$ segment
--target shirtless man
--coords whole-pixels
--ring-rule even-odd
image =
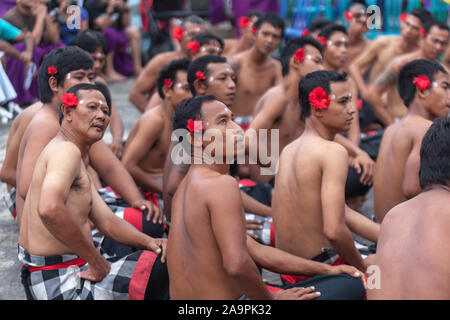
[[[450,235],[448,231],[450,227],[450,168],[450,122],[449,117],[436,119],[423,138],[420,154],[420,185],[423,190],[419,195],[391,209],[385,217],[382,224],[374,264],[380,268],[380,287],[368,291],[368,300],[388,300],[397,299],[404,300],[408,299],[419,300],[431,299],[436,300],[450,300],[450,274],[449,270],[450,258],[449,251]]]
[[[153,276],[165,277],[166,287],[168,279],[163,267],[154,268],[156,259],[160,262],[165,263],[165,239],[154,239],[140,232],[123,220],[116,217],[100,197],[87,174],[86,163],[90,146],[101,139],[109,122],[110,110],[103,95],[93,84],[79,84],[69,90],[73,95],[63,96],[62,115],[62,124],[57,134],[43,150],[37,161],[24,207],[22,223],[19,239],[19,259],[23,265],[24,288],[35,299],[131,299],[137,296],[144,298],[147,285],[139,285],[140,289],[136,289],[130,284],[143,278],[138,275],[140,269],[147,268],[154,269],[159,274]],[[116,240],[128,245],[143,249],[116,262],[108,262],[94,246],[90,229],[89,220],[93,221],[103,233]],[[68,266],[82,267],[75,271]],[[164,295],[163,286],[158,293]],[[150,274],[144,281],[149,282]],[[58,270],[55,277],[54,269]]]
[[[74,47],[58,48],[51,52],[42,63],[39,71],[40,93],[41,99],[44,105],[35,115],[25,131],[21,140],[17,163],[17,174],[16,178],[17,190],[16,196],[18,220],[20,227],[20,215],[24,200],[29,187],[34,166],[41,151],[59,130],[57,99],[73,84],[88,83],[93,79],[94,75],[91,68],[93,64],[91,57],[82,50]],[[144,199],[127,170],[103,142],[99,141],[92,146],[89,151],[89,162],[95,171],[122,196],[124,200],[134,208],[142,210],[149,209],[148,219],[154,213],[153,223],[162,222],[161,212],[151,202]]]
[[[442,62],[447,69],[450,69],[450,46],[448,47],[447,48],[447,49],[443,59]]]
[[[237,118],[236,122],[242,126],[248,126],[257,101],[268,89],[282,82],[281,64],[276,60],[269,56],[278,46],[283,36],[284,30],[284,22],[276,13],[267,13],[260,18],[253,24],[257,29],[255,42],[252,48],[237,55],[229,59],[237,76],[237,82],[236,97],[232,107],[233,112]]]
[[[175,59],[185,58],[189,57],[189,50],[186,46],[192,39],[192,37],[205,31],[204,21],[200,18],[196,16],[190,16],[183,20],[182,26],[183,32],[180,42],[181,50],[178,51],[166,52],[159,54],[149,61],[139,76],[130,92],[129,98],[139,111],[143,112],[148,108],[158,105],[161,101],[155,89],[158,75],[162,67]]]
[[[158,91],[163,102],[159,106],[147,111],[140,117],[131,130],[126,145],[122,161],[138,185],[142,190],[154,192],[162,195],[162,183],[159,182],[162,178],[165,160],[170,146],[172,130],[172,120],[173,114],[179,103],[185,99],[192,97],[187,80],[187,71],[189,64],[189,60],[185,58],[183,59],[175,60],[161,69],[158,79],[157,84]]]
[[[300,103],[305,122],[305,130],[301,136],[283,149],[279,162],[279,169],[276,175],[272,204],[276,247],[299,257],[336,265],[345,262],[365,272],[367,266],[355,246],[349,229],[375,242],[378,234],[378,225],[346,207],[344,191],[348,166],[348,152],[333,140],[337,133],[349,130],[355,109],[351,103],[352,98],[345,75],[329,71],[317,71],[309,74],[300,81],[299,88]],[[286,282],[294,282],[296,278],[281,276]]]
[[[448,73],[440,63],[428,60],[414,60],[403,67],[400,71],[399,75],[398,90],[404,104],[408,108],[408,112],[404,118],[386,129],[381,142],[374,182],[374,208],[376,220],[381,223],[386,213],[396,205],[413,197],[421,192],[419,181],[419,168],[420,158],[419,153],[423,137],[435,118],[448,115],[450,106],[450,81]],[[428,78],[429,84],[422,87],[413,83],[422,76]]]
[[[371,41],[363,36],[368,31],[367,22],[368,16],[366,12],[367,9],[365,5],[364,5],[359,2],[352,2],[349,6],[347,12],[346,10],[345,18],[349,23],[348,34],[349,40],[348,57],[347,61],[345,65],[345,69],[348,70],[349,65],[367,48]]]
[[[255,40],[255,35],[253,31],[253,26],[256,21],[262,16],[261,12],[255,10],[250,12],[245,16],[241,17],[239,21],[241,32],[241,37],[238,39],[225,39],[225,46],[223,56],[227,57],[231,57],[238,54],[251,48]]]
[[[396,89],[396,83],[398,76],[399,70],[407,63],[417,59],[437,60],[446,50],[449,40],[449,28],[446,23],[436,20],[434,20],[425,26],[423,30],[427,33],[422,36],[422,40],[420,49],[414,52],[398,57],[392,61],[379,77],[371,88],[366,99],[371,106],[376,117],[386,126],[393,124],[396,119],[400,119],[407,113],[407,109],[401,100]],[[384,92],[388,92],[388,99],[387,104],[383,103],[382,96]]]

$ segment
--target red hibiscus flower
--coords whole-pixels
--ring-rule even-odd
[[[48,67],[48,75],[49,73],[52,77],[53,76],[58,72],[56,68],[56,66],[55,68],[52,64],[52,66]]]
[[[197,71],[196,74],[196,78],[199,80],[204,80],[206,79],[205,74],[201,71]]]
[[[427,32],[423,27],[420,31],[421,35],[426,36],[427,34]]]
[[[294,60],[295,62],[300,63],[305,59],[305,53],[304,49],[300,48],[295,52]]]
[[[255,26],[252,27],[252,32],[255,33],[257,32],[257,27]]]
[[[402,22],[405,22],[408,15],[407,13],[404,13],[399,16],[399,20]]]
[[[350,21],[352,18],[353,17],[351,12],[345,11],[344,16],[344,18],[348,21]]]
[[[204,126],[202,126],[202,122],[201,120],[197,120],[193,121],[194,120],[190,119],[188,121],[187,129],[191,132],[199,132],[204,129]]]
[[[63,102],[64,106],[77,106],[78,104],[78,100],[77,96],[73,93],[64,93],[62,96],[61,101]]]
[[[173,38],[179,41],[183,38],[184,32],[184,31],[183,27],[179,26],[178,26],[173,29],[172,38]]]
[[[186,44],[186,46],[189,50],[190,48],[191,53],[193,54],[200,50],[200,44],[195,40],[193,41],[192,41]]]
[[[304,29],[302,32],[302,36],[306,36],[310,34],[308,33],[310,33],[308,29]]]
[[[429,79],[426,75],[421,75],[419,76],[414,78],[413,83],[414,84],[415,84],[418,90],[424,90],[430,87],[431,85],[431,83]]]
[[[239,22],[238,22],[241,29],[242,29],[246,28],[249,24],[250,23],[250,19],[248,17],[244,16],[243,16],[239,18]]]
[[[362,99],[358,98],[360,99],[357,99],[357,108],[358,110],[362,110],[363,106],[363,103]]]
[[[166,88],[171,88],[173,84],[171,80],[167,78],[165,79],[164,80],[164,86],[168,87]]]
[[[324,47],[327,43],[327,38],[326,38],[322,36],[318,36],[317,39]]]
[[[316,87],[309,95],[309,102],[310,102],[312,106],[314,106],[316,110],[323,109],[327,109],[330,103],[330,99],[323,88],[321,87]]]

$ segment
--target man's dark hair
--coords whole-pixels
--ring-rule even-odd
[[[284,21],[278,14],[273,12],[269,12],[264,14],[260,17],[258,19],[254,24],[255,27],[259,29],[262,25],[264,23],[268,23],[272,25],[273,27],[281,29],[281,37],[285,36],[284,35],[285,22]]]
[[[176,81],[176,75],[178,71],[185,71],[187,72],[190,62],[187,58],[181,58],[183,59],[173,60],[167,65],[163,67],[159,73],[157,81],[157,85],[158,93],[163,100],[165,97],[163,92],[164,82],[165,79],[169,79],[174,85]],[[171,89],[173,90],[173,86]]]
[[[435,19],[431,19],[429,22],[424,25],[424,28],[427,33],[428,34],[433,26],[435,26],[442,30],[446,30],[446,31],[450,32],[450,29],[448,25],[444,22],[440,20]]]
[[[223,57],[215,55],[206,55],[192,61],[188,69],[188,79],[189,87],[193,95],[195,96],[196,94],[194,83],[194,82],[197,78],[196,77],[196,73],[199,71],[203,72],[207,78],[208,70],[208,64],[213,63],[227,63],[227,59]]]
[[[264,13],[260,11],[256,10],[253,10],[249,12],[246,16],[250,19],[254,18],[252,17],[257,17],[259,19]]]
[[[329,39],[332,35],[333,33],[337,32],[341,32],[347,35],[348,35],[347,29],[342,25],[333,23],[327,25],[323,28],[322,29],[318,35],[327,39]]]
[[[324,28],[326,25],[334,23],[332,21],[322,16],[320,16],[312,20],[308,26],[308,30],[311,32],[315,32]]]
[[[434,184],[439,184],[449,186],[450,178],[450,118],[446,117],[442,117],[435,120],[425,135],[422,141],[420,153],[420,159],[419,180],[421,188],[423,189]]]
[[[105,55],[107,52],[107,45],[105,37],[100,33],[95,31],[89,30],[84,30],[86,31],[79,32],[76,36],[71,43],[72,46],[76,46],[92,54],[100,47],[101,47]]]
[[[222,38],[210,32],[205,32],[197,35],[192,38],[193,42],[194,40],[197,41],[199,43],[200,47],[206,44],[208,44],[212,41],[214,40],[218,42],[222,50],[224,49],[224,42]]]
[[[66,75],[72,71],[81,69],[85,70],[92,69],[93,65],[93,60],[90,55],[80,48],[70,46],[68,47],[59,47],[52,50],[42,62],[38,72],[39,95],[42,102],[47,103],[51,101],[53,95],[48,82],[51,76],[48,72],[48,67],[53,66],[56,68],[57,72],[53,77],[55,78],[58,86],[62,86],[66,77]]]
[[[434,19],[434,17],[431,13],[431,12],[424,8],[420,7],[421,8],[415,8],[409,13],[412,15],[418,18],[421,22],[423,26],[424,26]]]
[[[422,75],[426,75],[429,79],[433,83],[436,73],[440,71],[447,75],[447,72],[443,66],[439,62],[428,60],[422,59],[418,59],[408,63],[402,67],[399,73],[397,85],[398,91],[401,98],[405,106],[408,107],[414,99],[416,94],[416,86],[413,82],[415,77]]]
[[[110,98],[108,104],[108,99],[105,95],[105,93],[104,88],[102,88],[97,84],[85,83],[81,83],[76,85],[69,88],[66,93],[73,93],[80,101],[79,92],[79,91],[84,90],[96,90],[102,93],[104,96],[108,106],[108,114],[110,117],[111,113],[111,102]],[[61,126],[61,124],[64,116],[63,115],[62,109],[63,103],[61,103],[60,106],[60,115],[59,122]]]
[[[187,17],[182,21],[181,26],[183,26],[184,27],[187,22],[191,22],[192,23],[201,25],[205,25],[205,21],[200,17],[196,15],[191,15]]]
[[[293,38],[288,41],[283,49],[280,57],[280,61],[282,65],[282,75],[284,76],[288,74],[289,70],[289,62],[291,58],[299,48],[305,48],[306,45],[310,45],[318,49],[322,54],[322,48],[321,44],[317,40],[310,36],[303,36],[299,38]]]
[[[310,73],[300,80],[299,85],[299,98],[302,116],[305,118],[309,117],[311,114],[311,108],[309,100],[309,95],[314,89],[318,87],[322,87],[328,95],[330,95],[331,83],[338,82],[343,82],[347,81],[347,73],[339,73],[331,71],[325,71],[321,70]]]

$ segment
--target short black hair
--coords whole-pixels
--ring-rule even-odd
[[[157,81],[157,89],[160,96],[163,100],[165,97],[163,92],[164,80],[169,79],[174,85],[176,80],[176,75],[178,71],[185,71],[187,72],[190,62],[187,58],[181,58],[183,59],[172,60],[169,64],[164,66],[159,73]],[[173,90],[173,86],[171,89]]]
[[[321,16],[318,17],[313,19],[308,26],[308,30],[311,32],[315,32],[324,28],[326,25],[330,24],[334,23],[333,22],[325,17]]]
[[[347,81],[347,73],[339,73],[332,71],[325,71],[321,70],[310,73],[300,80],[299,85],[299,98],[302,116],[305,118],[309,117],[311,114],[311,108],[309,100],[309,94],[317,87],[322,87],[329,96],[330,92],[330,87],[331,83],[338,82],[343,82]]]
[[[348,35],[347,28],[346,30],[345,26],[339,24],[331,23],[322,28],[322,29],[318,35],[327,39],[329,39],[332,35],[333,33],[337,32],[341,32],[347,35]]]
[[[428,34],[433,26],[437,26],[439,29],[448,31],[449,33],[450,31],[450,29],[448,25],[444,22],[440,20],[435,19],[431,19],[429,22],[424,25],[424,28],[427,33]]]
[[[397,88],[400,96],[405,106],[408,107],[414,99],[416,94],[416,86],[413,82],[415,77],[422,75],[426,75],[429,79],[433,83],[436,73],[440,71],[447,75],[447,72],[443,66],[438,62],[430,60],[420,59],[411,61],[402,67],[399,73],[397,84]]]
[[[200,17],[196,15],[191,15],[187,17],[182,21],[181,26],[184,26],[188,22],[195,23],[193,24],[205,25],[205,21]]]
[[[348,10],[350,10],[353,6],[358,5],[360,5],[364,7],[365,9],[367,6],[365,0],[355,0],[353,1],[352,1],[348,4],[347,9]]]
[[[257,10],[253,10],[249,12],[246,16],[250,19],[254,17],[257,17],[259,19],[263,14],[263,12]]]
[[[213,40],[218,41],[222,50],[224,49],[224,42],[222,38],[210,32],[204,32],[194,36],[192,39],[192,41],[196,41],[199,43],[200,47],[206,44],[208,44]]]
[[[40,99],[43,103],[47,103],[51,101],[53,94],[48,83],[48,81],[52,75],[48,74],[48,67],[53,66],[57,69],[57,73],[53,76],[56,80],[58,85],[62,86],[67,74],[75,70],[81,69],[85,70],[92,69],[93,65],[93,60],[90,55],[80,48],[71,46],[67,47],[59,47],[52,50],[41,63],[38,73],[39,95]]]
[[[76,36],[71,43],[72,46],[76,46],[92,54],[101,46],[103,52],[107,55],[107,45],[105,37],[100,33],[95,31],[89,30],[84,30],[86,31],[79,32]]]
[[[431,12],[424,8],[420,7],[421,8],[415,8],[411,10],[410,14],[418,18],[421,22],[423,26],[424,26],[434,19],[434,17],[431,13]]]
[[[108,105],[108,115],[110,116],[111,114],[111,107],[110,103],[108,104],[108,100],[105,95],[103,88],[102,88],[97,84],[85,83],[82,83],[75,85],[68,89],[66,93],[73,93],[79,100],[79,91],[84,90],[96,90],[100,92],[103,94]],[[60,106],[60,116],[59,121],[60,125],[61,125],[63,118],[63,114],[62,109],[63,103],[61,103]]]
[[[310,45],[318,49],[321,54],[323,49],[321,44],[314,38],[310,36],[303,36],[299,38],[293,38],[288,41],[283,49],[280,57],[280,61],[282,65],[282,75],[284,76],[288,74],[289,70],[289,62],[291,58],[295,53],[297,49],[301,48],[305,48],[306,45]]]
[[[189,87],[193,95],[195,96],[196,94],[194,83],[194,82],[197,78],[196,77],[196,73],[199,71],[203,72],[207,77],[207,70],[208,64],[213,63],[227,63],[227,59],[221,56],[213,55],[206,55],[201,57],[200,57],[191,62],[188,69],[188,79]]]
[[[271,12],[269,12],[264,14],[260,17],[258,19],[254,24],[255,27],[259,29],[263,23],[268,23],[272,25],[273,27],[281,29],[281,37],[285,36],[284,35],[285,22],[284,21],[277,13]]]
[[[420,159],[419,180],[421,188],[423,189],[434,184],[439,184],[448,186],[450,181],[450,117],[442,117],[436,119],[426,133],[422,141],[420,153]]]

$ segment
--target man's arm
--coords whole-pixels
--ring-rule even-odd
[[[143,170],[139,164],[147,154],[153,145],[158,140],[164,125],[162,119],[153,116],[142,119],[138,129],[132,140],[128,142],[122,159],[124,165],[138,185],[146,191],[153,191],[162,194],[162,184],[158,182],[147,172]]]
[[[122,156],[123,150],[123,140],[124,129],[122,120],[113,102],[111,106],[110,129],[112,137],[112,142],[110,146],[114,154],[119,158]]]
[[[353,120],[347,135],[349,140],[353,142],[356,146],[359,146],[361,141],[360,136],[361,130],[360,132],[359,114],[357,106],[358,94],[358,89],[355,82],[352,78],[349,78],[349,85],[350,91],[352,95],[352,100],[351,102],[355,110],[355,112],[353,115]]]
[[[211,224],[212,230],[217,242],[225,269],[234,283],[236,287],[241,289],[249,299],[253,300],[272,299],[271,295],[264,284],[260,276],[257,268],[250,256],[246,244],[246,237],[244,216],[242,210],[242,200],[240,194],[238,185],[235,179],[229,176],[223,176],[215,180],[214,187],[220,185],[220,196],[215,193],[211,193],[207,203],[210,214]]]
[[[36,21],[34,27],[32,31],[33,40],[35,45],[39,45],[42,39],[44,32],[44,28],[46,19],[48,12],[47,8],[45,5],[41,4],[37,6],[33,13],[34,14],[36,15]]]
[[[360,254],[354,245],[354,241],[345,221],[345,185],[347,176],[348,166],[347,152],[341,145],[329,145],[326,153],[328,156],[322,160],[321,202],[322,206],[323,233],[335,250],[343,260],[359,269],[360,271],[364,272],[366,268]]]
[[[57,43],[60,39],[60,28],[59,23],[55,21],[55,17],[53,16],[46,16],[45,21],[45,26],[44,30],[45,30],[44,38],[50,42],[53,43]]]
[[[407,159],[404,170],[402,186],[402,190],[404,195],[409,199],[414,197],[419,194],[422,190],[419,179],[420,159],[420,151],[421,143],[417,143],[413,148]]]
[[[377,243],[380,230],[380,225],[372,221],[366,217],[350,208],[346,204],[345,209],[345,217],[346,223],[349,229],[360,236],[373,242]]]

